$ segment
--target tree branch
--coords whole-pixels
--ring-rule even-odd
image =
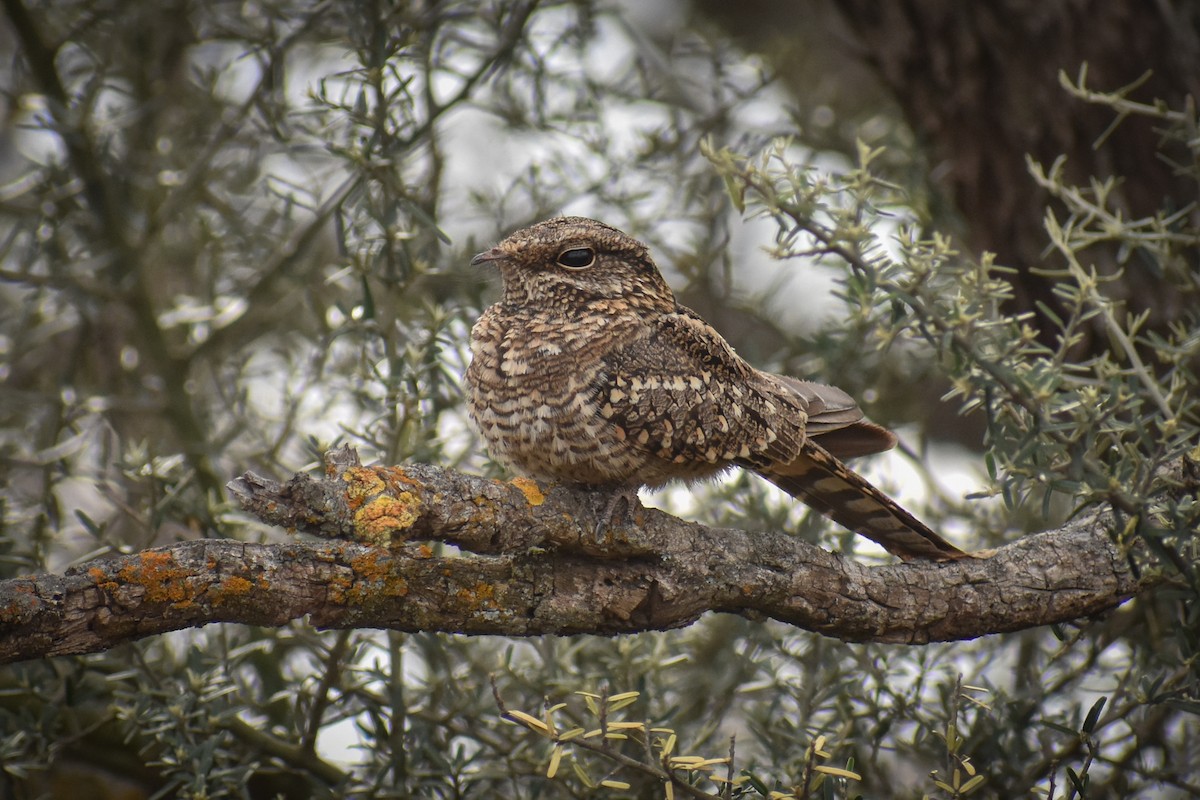
[[[361,467],[353,450],[345,448],[328,453],[326,478],[298,475],[284,485],[248,474],[228,485],[248,511],[271,524],[333,540],[266,545],[214,539],[185,542],[85,564],[61,574],[26,577],[0,582],[0,662],[101,650],[144,636],[221,621],[275,626],[306,615],[320,628],[358,627],[503,635],[610,634],[684,627],[709,610],[768,617],[844,640],[919,644],[970,638],[1076,619],[1112,609],[1143,589],[1106,531],[1112,518],[1096,512],[1053,531],[1022,539],[983,558],[946,563],[917,562],[869,567],[779,533],[709,528],[651,510],[638,510],[634,525],[614,526],[598,539],[594,533],[604,498],[566,486],[543,491],[526,478],[502,483],[433,466]],[[430,541],[457,545],[461,552],[436,556]]]

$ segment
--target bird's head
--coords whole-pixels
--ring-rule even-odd
[[[477,255],[471,261],[472,265],[493,264],[500,270],[504,285],[504,302],[516,304],[565,304],[607,299],[621,299],[638,308],[670,310],[674,308],[674,297],[643,243],[608,225],[584,217],[561,217],[551,219],[515,232],[491,249]]]

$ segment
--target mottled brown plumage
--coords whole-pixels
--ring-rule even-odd
[[[495,264],[503,275],[503,299],[485,311],[472,331],[472,360],[467,372],[470,414],[497,460],[531,477],[617,490],[709,477],[734,464],[752,470],[844,526],[874,540],[901,558],[954,559],[965,555],[838,460],[886,450],[897,441],[889,431],[865,420],[857,404],[840,389],[759,371],[744,361],[708,323],[677,302],[643,244],[607,225],[580,217],[563,217],[520,230],[471,262]]]

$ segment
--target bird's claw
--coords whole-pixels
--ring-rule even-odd
[[[608,531],[612,526],[630,524],[634,522],[634,515],[636,511],[642,508],[638,495],[637,487],[622,487],[612,492],[607,499],[598,519],[593,532],[595,540],[599,542],[603,541]]]

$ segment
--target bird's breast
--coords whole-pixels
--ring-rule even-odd
[[[616,344],[621,327],[597,316],[533,316],[505,312],[502,306],[489,309],[472,330],[472,360],[466,374],[470,414],[494,458],[516,470],[538,478],[599,485],[626,483],[640,471],[644,458],[628,448],[617,429],[599,412],[611,378],[605,367],[605,356]]]

